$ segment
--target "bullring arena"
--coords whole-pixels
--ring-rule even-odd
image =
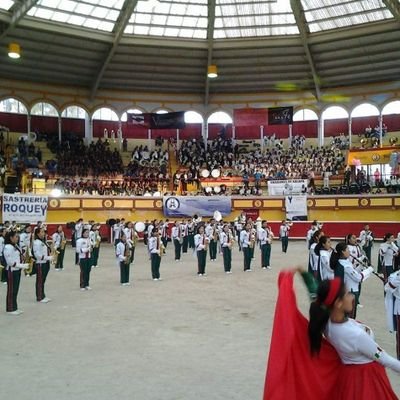
[[[311,255],[305,238],[319,229],[332,240],[331,248],[352,234],[363,261],[363,274],[367,269],[366,256],[376,273],[363,281],[356,319],[372,328],[377,343],[396,359],[396,333],[388,332],[383,288],[400,264],[400,91],[399,75],[400,5],[397,0],[207,0],[133,0],[108,1],[96,0],[3,0],[0,5],[0,181],[2,213],[0,249],[3,268],[0,301],[2,397],[14,399],[106,399],[175,400],[262,399],[278,292],[277,281],[280,271],[297,266],[307,270]],[[310,299],[301,279],[295,278],[299,307],[307,317]],[[400,397],[399,374],[386,368],[393,390]],[[388,246],[394,249],[392,258],[385,256]],[[314,274],[321,270],[321,254]],[[130,276],[122,269],[130,265]],[[350,259],[355,267],[362,261]]]

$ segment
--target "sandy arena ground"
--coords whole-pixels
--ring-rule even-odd
[[[6,286],[0,285],[1,310],[0,315],[0,355],[1,399],[22,400],[110,400],[200,400],[260,400],[262,396],[276,294],[276,279],[280,270],[291,265],[306,265],[307,255],[305,241],[290,241],[287,256],[281,253],[279,241],[274,243],[272,249],[272,270],[260,270],[259,250],[253,263],[254,272],[243,273],[241,252],[234,248],[233,275],[223,273],[222,256],[214,263],[207,261],[207,278],[196,277],[197,262],[190,252],[177,264],[173,259],[173,248],[168,244],[168,254],[162,259],[161,270],[162,281],[151,281],[150,264],[143,243],[138,244],[135,263],[131,270],[131,286],[121,287],[113,251],[110,245],[102,245],[100,267],[91,271],[91,291],[80,292],[78,268],[74,266],[72,248],[68,246],[65,259],[65,270],[61,272],[50,271],[45,294],[54,300],[47,304],[36,303],[34,296],[34,278],[24,278],[21,283],[18,307],[25,312],[20,316],[10,316],[5,314],[5,298]],[[358,318],[372,327],[378,341],[391,355],[395,355],[394,336],[386,331],[381,281],[372,276],[364,285],[361,300],[364,307],[359,310]],[[308,302],[305,292],[299,283],[299,302],[306,311]],[[388,372],[396,393],[400,394],[400,381],[396,374]],[[374,260],[378,245],[374,245]]]

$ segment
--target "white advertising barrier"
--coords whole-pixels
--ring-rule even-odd
[[[46,196],[29,195],[3,194],[2,199],[2,218],[3,222],[10,221],[33,223],[46,221],[48,205],[48,197]]]
[[[288,180],[276,180],[268,181],[268,195],[273,196],[284,196],[294,194],[300,194],[305,192],[307,188],[308,184],[308,179],[290,179]]]
[[[286,218],[295,221],[303,221],[307,220],[307,195],[294,195],[292,196],[285,196],[285,200]]]

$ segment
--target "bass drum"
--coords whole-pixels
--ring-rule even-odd
[[[207,178],[211,175],[210,174],[209,170],[205,169],[204,168],[201,172],[201,177],[203,178]]]
[[[207,193],[211,193],[212,191],[212,187],[208,186],[205,188],[205,192]]]
[[[136,232],[144,232],[145,230],[145,224],[142,222],[136,222],[134,227]]]
[[[214,178],[219,178],[221,174],[220,170],[218,169],[213,169],[211,172],[211,176]]]
[[[214,188],[214,192],[217,194],[219,194],[221,191],[221,187],[219,186],[215,186]]]

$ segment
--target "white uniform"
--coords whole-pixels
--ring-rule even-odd
[[[41,240],[39,239],[35,239],[33,243],[33,255],[35,259],[35,263],[38,264],[44,264],[51,260],[52,260],[53,256],[49,255],[49,249],[47,245]]]
[[[128,246],[128,250],[129,248],[129,244],[127,243],[119,242],[116,247],[116,256],[119,262],[128,262],[130,258],[130,253],[126,258],[125,253],[126,249],[125,245]]]
[[[240,233],[240,243],[242,248],[246,248],[249,247],[250,241],[250,234],[246,230],[242,230]]]
[[[59,248],[61,245],[62,235],[60,233],[56,232],[52,235],[52,241],[55,248]]]
[[[354,245],[348,244],[348,248],[350,252],[351,257],[351,261],[354,266],[354,267],[358,267],[362,266],[362,262],[356,260],[363,260],[364,258],[364,256],[361,249],[359,245]]]
[[[28,248],[30,247],[31,235],[33,234],[31,233],[22,232],[20,235],[19,240],[19,247],[24,251]]]
[[[6,270],[16,271],[20,269],[26,269],[30,266],[28,265],[30,264],[22,263],[22,258],[21,253],[16,246],[10,244],[6,244],[4,248],[4,256],[6,264]]]
[[[338,323],[334,323],[329,320],[324,333],[326,337],[336,350],[343,364],[366,364],[375,361],[397,372],[400,372],[400,361],[392,357],[379,347],[372,337],[368,334],[365,326],[352,319],[348,319],[346,322]]]
[[[173,241],[174,239],[179,240],[180,238],[180,231],[179,227],[175,226],[173,228],[172,226],[171,234]]]
[[[359,292],[359,284],[370,276],[373,272],[373,268],[369,267],[362,272],[355,268],[354,267],[350,260],[346,259],[339,259],[339,263],[343,266],[344,270],[344,282],[348,290],[355,292]]]
[[[319,258],[318,263],[320,272],[321,280],[329,279],[333,279],[334,277],[334,272],[330,267],[330,258],[333,250],[329,250],[321,249]]]
[[[362,230],[359,237],[360,245],[363,247],[365,247],[373,242],[373,238],[372,233],[371,231]]]
[[[206,234],[196,234],[194,237],[194,242],[196,251],[204,250],[206,246],[209,241],[209,239]]]
[[[82,237],[83,224],[81,223],[77,223],[75,226],[75,239],[77,240]]]
[[[90,258],[90,239],[88,238],[80,238],[76,243],[76,253],[78,253],[80,259]]]
[[[380,256],[382,261],[382,265],[387,266],[392,266],[393,264],[393,258],[395,254],[399,251],[399,248],[393,243],[383,243],[380,245],[379,254]]]
[[[309,252],[309,258],[310,266],[313,271],[317,271],[318,269],[318,256],[315,252],[315,248],[317,244],[318,243],[314,243],[312,244],[311,244]]]
[[[160,242],[160,238],[155,237],[151,237],[148,242],[149,250],[150,253],[160,255],[160,249],[161,245]]]

